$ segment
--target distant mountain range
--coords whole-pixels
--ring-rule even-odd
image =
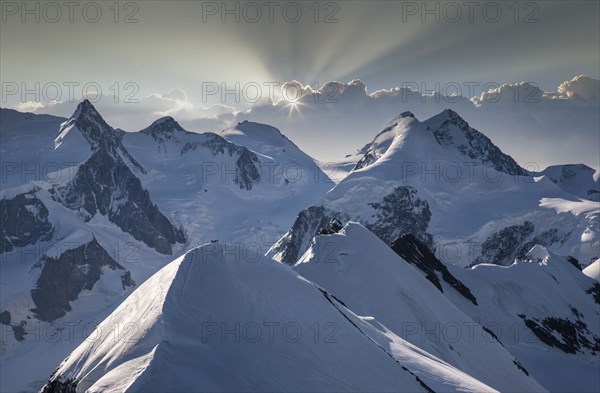
[[[597,391],[600,344],[598,264],[600,258],[600,193],[597,173],[584,165],[561,165],[531,174],[450,109],[422,122],[409,112],[401,113],[353,157],[353,170],[336,185],[312,158],[274,127],[248,121],[216,134],[187,132],[171,117],[163,117],[137,133],[112,128],[86,99],[69,119],[1,110],[0,272],[1,377],[1,391],[39,390],[47,381],[43,391],[273,391],[277,390],[330,391]],[[303,329],[299,341],[288,341],[291,330],[270,340],[264,322]],[[134,326],[116,337],[106,334],[111,326]],[[255,343],[242,336],[258,330],[262,335]]]

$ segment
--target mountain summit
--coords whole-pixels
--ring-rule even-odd
[[[123,132],[115,130],[109,126],[89,100],[86,99],[79,104],[71,117],[67,121],[62,124],[57,137],[54,143],[56,149],[65,143],[71,145],[76,145],[81,143],[81,137],[85,140],[93,150],[100,148],[106,148],[113,150],[119,147]]]
[[[525,176],[529,174],[522,168],[509,156],[505,154],[487,137],[472,127],[454,111],[448,109],[423,122],[418,121],[411,112],[405,112],[395,118],[375,137],[373,141],[362,149],[364,156],[358,163],[355,169],[360,169],[372,164],[381,159],[388,160],[392,159],[407,162],[451,162],[460,163],[468,161],[470,165],[478,165],[487,166],[506,174],[520,176]]]
[[[333,218],[346,222],[351,220],[359,222],[389,245],[400,236],[410,233],[433,252],[440,251],[444,256],[448,247],[455,250],[450,263],[465,266],[484,262],[510,265],[515,259],[523,256],[536,242],[562,255],[580,260],[584,266],[597,259],[600,237],[597,233],[598,208],[583,201],[579,206],[567,201],[574,196],[545,177],[532,176],[483,134],[473,128],[453,110],[446,110],[423,122],[406,113],[396,117],[361,150],[362,156],[353,170],[330,191],[308,208],[300,212],[291,228],[269,251],[274,258],[293,265],[308,248],[313,237]],[[573,211],[573,214],[557,214],[557,212]]]

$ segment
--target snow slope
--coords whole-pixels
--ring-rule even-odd
[[[60,366],[53,377],[64,382],[74,378],[79,392],[216,391],[399,391],[413,392],[426,391],[426,386],[361,331],[366,324],[346,310],[342,313],[337,308],[344,308],[329,296],[285,266],[260,256],[253,260],[227,252],[227,245],[212,243],[193,250],[169,264],[142,285],[97,328],[97,340],[83,342]],[[115,337],[110,331],[114,326],[131,328]],[[465,385],[473,382],[466,377]]]
[[[328,191],[333,184],[308,155],[301,151],[277,130],[269,126],[255,123],[240,123],[237,128],[225,131],[220,134],[207,133],[201,134],[189,132],[180,127],[173,118],[162,118],[141,132],[125,134],[123,144],[148,172],[138,176],[161,209],[169,213],[174,221],[185,228],[190,235],[189,243],[191,247],[216,239],[242,245],[251,244],[265,252],[291,223],[296,212],[313,203],[318,196]]]
[[[600,281],[600,259],[598,259],[583,270],[583,273],[592,278],[598,280],[596,281]]]
[[[594,392],[600,390],[600,285],[566,260],[536,244],[528,253],[526,257],[507,267],[483,264],[467,270],[450,267],[453,274],[468,286],[478,301],[478,306],[448,292],[449,298],[467,314],[489,328],[510,352],[516,356],[527,370],[543,385],[552,391]]]
[[[489,340],[483,328],[462,312],[418,272],[367,229],[356,223],[348,223],[340,233],[316,237],[310,248],[294,267],[298,273],[327,290],[357,314],[374,318],[374,324],[380,323],[403,339],[497,390],[505,392],[543,391],[536,381],[521,370],[512,355],[495,340]]]
[[[551,166],[536,174],[538,176],[546,176],[560,187],[566,191],[581,198],[591,200],[596,202],[600,201],[600,185],[599,181],[600,173],[596,173],[592,168],[582,164],[577,164],[573,165],[561,165]]]

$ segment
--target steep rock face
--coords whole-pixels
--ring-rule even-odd
[[[475,305],[477,305],[477,301],[469,289],[449,271],[447,267],[440,261],[435,256],[425,244],[421,242],[413,235],[409,233],[401,236],[392,243],[391,248],[402,258],[416,267],[424,273],[426,278],[442,292],[444,292],[440,279],[447,283],[451,287]]]
[[[332,218],[339,219],[342,223],[351,220],[361,223],[386,243],[390,244],[399,236],[406,233],[411,233],[418,239],[432,249],[434,248],[432,237],[427,231],[431,215],[427,201],[420,199],[416,190],[410,186],[399,186],[380,199],[372,202],[366,201],[362,204],[371,208],[372,215],[368,216],[358,216],[351,211],[340,212],[326,206],[313,206],[299,213],[291,228],[269,251],[269,255],[287,264],[294,264],[308,248],[313,237],[317,235],[320,229],[326,227]]]
[[[145,173],[144,169],[129,153],[122,143],[124,132],[115,130],[107,124],[89,101],[85,100],[78,107],[72,118],[63,124],[55,143],[57,149],[65,142],[69,148],[69,141],[83,136],[91,148],[91,157],[81,164],[73,178],[65,185],[57,185],[51,190],[54,199],[71,209],[77,210],[83,220],[88,221],[97,213],[104,215],[125,232],[129,233],[136,239],[142,241],[159,252],[165,254],[172,254],[172,244],[186,241],[183,232],[173,226],[151,201],[148,191],[143,188],[140,181],[133,172]],[[172,126],[171,122],[162,122],[155,125],[157,129],[153,135],[164,132],[162,126]]]
[[[510,156],[505,154],[486,136],[473,128],[455,112],[451,110],[447,110],[427,121],[430,126],[436,139],[441,146],[455,148],[461,155],[485,165],[489,165],[496,169],[497,171],[511,175],[525,176],[529,174],[515,162]]]
[[[48,220],[49,212],[43,202],[35,196],[36,189],[32,191],[18,195],[11,199],[4,198],[0,199],[0,215],[1,219],[0,232],[0,253],[12,251],[15,247],[22,247],[33,244],[37,242],[51,239],[54,232],[52,225]]]
[[[274,256],[277,260],[290,265],[294,264],[298,259],[308,248],[313,237],[318,233],[321,228],[326,227],[332,218],[336,217],[339,213],[329,210],[322,206],[312,206],[307,209],[299,213],[291,228],[269,251],[269,255]]]
[[[235,168],[234,183],[238,185],[240,189],[251,190],[261,179],[261,165],[259,159],[254,153],[243,147],[237,146],[228,142],[223,138],[216,134],[207,133],[202,135],[200,140],[191,141],[184,144],[181,150],[181,155],[191,152],[199,148],[205,148],[209,150],[214,157],[221,155],[226,155],[230,157],[237,157],[235,164]]]
[[[90,242],[66,251],[57,258],[45,257],[41,273],[37,281],[36,288],[31,291],[31,296],[36,306],[33,311],[38,319],[45,321],[53,321],[63,316],[71,309],[70,302],[77,299],[80,292],[84,290],[91,290],[102,274],[102,268],[107,267],[113,270],[118,269],[123,269],[100,245],[94,237]]]
[[[240,154],[238,159],[236,162],[236,172],[234,182],[242,189],[251,190],[254,184],[258,183],[260,180],[260,163],[255,154],[244,148]]]
[[[419,198],[417,190],[409,186],[399,186],[394,189],[393,192],[385,196],[381,202],[372,202],[368,204],[375,210],[375,220],[371,223],[365,223],[367,228],[385,242],[389,244],[399,236],[405,233],[411,233],[424,243],[430,248],[434,248],[432,236],[427,231],[431,215],[428,202]]]
[[[142,241],[159,252],[165,254],[172,254],[172,244],[186,241],[182,230],[175,228],[151,201],[148,191],[142,188],[140,181],[118,156],[113,156],[105,149],[99,149],[89,160],[82,164],[73,180],[64,187],[59,187],[55,195],[58,200],[71,209],[78,210],[84,220],[88,221],[97,213],[107,216],[109,220],[138,240]]]
[[[54,142],[55,150],[60,148],[63,143],[69,144],[69,140],[83,137],[88,143],[92,153],[100,150],[104,150],[113,156],[119,156],[128,161],[131,166],[143,173],[145,173],[144,169],[129,153],[122,144],[122,140],[125,132],[120,130],[116,130],[106,123],[102,117],[88,100],[84,100],[78,106],[72,117],[67,121],[62,124],[57,137]]]

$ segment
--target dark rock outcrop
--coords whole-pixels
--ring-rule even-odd
[[[591,295],[594,299],[596,304],[600,305],[600,285],[599,283],[595,283],[592,287],[587,290],[586,289],[586,293]]]
[[[61,376],[56,377],[52,376],[50,380],[41,389],[40,393],[76,393],[77,389],[78,381],[74,379],[68,378],[63,379]]]
[[[509,226],[489,236],[481,245],[481,255],[475,259],[473,265],[481,263],[490,263],[508,265],[512,263],[518,252],[534,232],[535,228],[534,224],[526,220],[523,224]]]
[[[322,206],[313,206],[300,212],[291,228],[281,240],[275,245],[271,251],[273,254],[277,253],[281,253],[280,261],[287,264],[294,264],[308,248],[311,239],[318,233],[319,229],[327,226],[336,213]]]
[[[11,199],[0,199],[0,253],[4,252],[8,252],[18,247],[22,247],[33,244],[39,241],[51,240],[54,230],[48,219],[49,211],[40,199],[35,194],[35,189],[27,193],[20,194]]]
[[[27,334],[25,327],[28,323],[25,321],[21,321],[20,323],[13,325],[11,325],[15,339],[15,340],[20,342],[24,341]]]
[[[11,315],[9,311],[4,311],[0,313],[0,324],[6,325],[10,325],[11,321]]]
[[[416,189],[410,186],[399,186],[394,189],[393,192],[385,196],[381,202],[376,202],[368,203],[375,211],[376,220],[371,223],[365,223],[365,226],[387,244],[391,244],[397,237],[405,233],[411,233],[433,251],[434,248],[433,239],[427,230],[431,217],[431,213],[428,202],[419,198]]]
[[[527,327],[544,343],[549,346],[558,348],[566,353],[575,354],[587,349],[594,353],[600,352],[600,336],[590,332],[586,323],[580,319],[581,314],[574,312],[576,320],[572,322],[569,318],[548,317],[541,319],[533,318],[529,318],[523,314],[518,315],[524,322]]]
[[[320,229],[319,228],[318,235],[329,235],[333,234],[338,233],[343,229],[343,226],[340,221],[336,218],[332,218],[329,223],[327,227],[324,227]]]
[[[422,271],[427,279],[443,293],[443,288],[440,279],[447,283],[451,287],[464,297],[475,305],[477,305],[477,300],[468,287],[455,277],[451,273],[445,265],[438,259],[435,256],[425,244],[420,241],[410,232],[399,237],[392,243],[391,248],[401,257],[406,261]]]
[[[555,244],[562,244],[567,238],[570,233],[554,228],[550,228],[536,235],[535,234],[535,225],[529,221],[524,221],[523,224],[519,224],[506,227],[501,230],[490,235],[481,245],[481,255],[474,259],[472,266],[482,263],[491,263],[501,265],[511,265],[515,260],[525,258],[530,249],[537,244],[545,247],[549,247]],[[574,260],[568,260],[573,264]],[[573,265],[577,266],[577,262]]]
[[[143,188],[140,181],[119,156],[113,156],[105,149],[100,149],[87,161],[81,165],[74,179],[65,186],[58,188],[55,197],[64,205],[79,212],[82,218],[87,222],[97,213],[104,215],[125,232],[129,233],[136,239],[164,254],[172,254],[172,245],[178,242],[183,243],[185,239],[182,230],[175,228],[151,201],[148,191]]]
[[[136,284],[134,280],[132,279],[130,271],[126,271],[124,275],[121,276],[121,279],[123,290],[125,290],[130,287],[134,287]]]
[[[111,269],[123,269],[101,246],[94,237],[90,242],[64,252],[57,258],[43,257],[44,261],[41,273],[37,281],[36,288],[30,292],[36,308],[32,310],[37,318],[43,321],[53,321],[63,316],[71,309],[70,302],[77,299],[79,294],[83,290],[91,290],[102,274],[102,268],[107,267]]]
[[[367,221],[361,218],[352,218],[351,212],[340,212],[321,206],[313,206],[300,212],[291,228],[270,251],[270,255],[280,254],[281,263],[294,264],[308,248],[313,237],[319,234],[320,230],[328,227],[331,220],[335,218],[341,222],[346,222],[352,220],[358,221],[382,240],[388,244],[404,233],[411,233],[433,251],[433,238],[427,231],[431,215],[427,201],[421,200],[418,196],[415,188],[408,186],[401,186],[395,188],[391,193],[383,197],[381,201],[368,203],[374,210],[374,220]]]
[[[233,181],[242,189],[251,190],[255,184],[259,182],[261,177],[260,170],[260,163],[256,155],[244,147],[236,163],[236,173]]]

